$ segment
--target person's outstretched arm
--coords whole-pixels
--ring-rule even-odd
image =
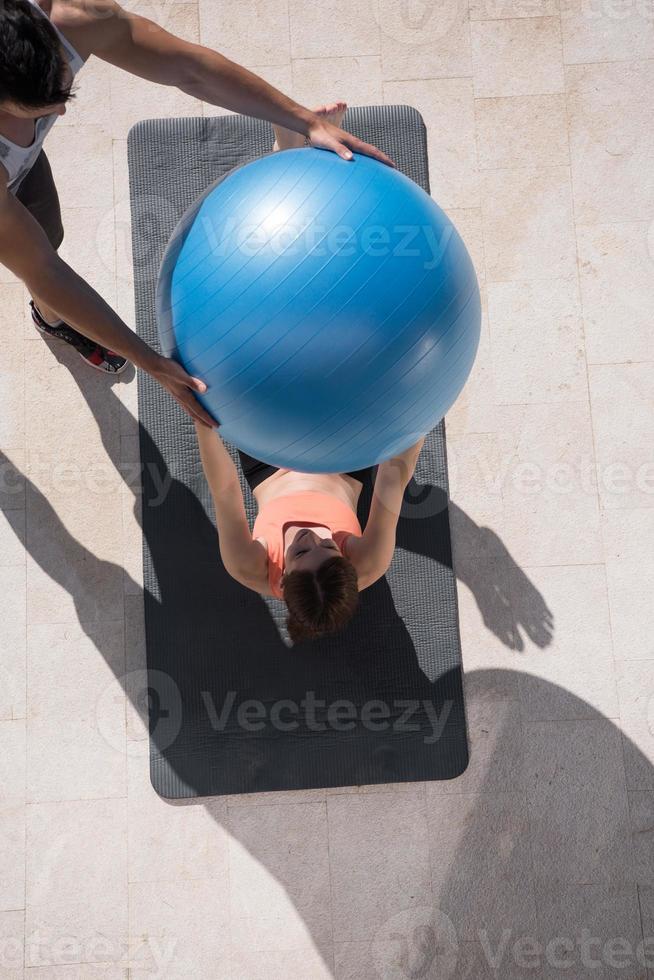
[[[196,423],[196,429],[200,453],[204,471],[214,504],[221,557],[226,571],[242,584],[260,593],[267,589],[267,555],[262,545],[254,541],[248,524],[238,472],[232,459],[217,431]]]
[[[397,527],[405,490],[414,472],[420,451],[425,441],[424,436],[414,445],[402,453],[383,462],[378,467],[368,521],[362,537],[348,540],[348,554],[357,571],[360,590],[368,587],[384,575],[390,565],[395,547]]]
[[[147,371],[168,390],[183,408],[194,418],[210,426],[213,420],[196,399],[194,392],[204,392],[207,386],[198,379],[190,377],[179,364],[158,354],[134,333],[91,286],[86,283],[55,251],[41,227],[30,213],[7,189],[7,171],[0,165],[0,262],[23,281],[33,296],[37,296],[50,307],[66,322],[86,336],[132,361],[137,366]]]
[[[305,135],[314,146],[334,151],[345,159],[350,159],[353,151],[369,155],[393,167],[393,161],[378,149],[319,117],[279,91],[258,76],[212,49],[188,42],[168,32],[146,18],[122,9],[115,0],[93,0],[92,5],[85,0],[54,0],[52,18],[83,56],[92,54],[137,76],[165,85],[173,86],[205,102],[240,113],[263,119]]]

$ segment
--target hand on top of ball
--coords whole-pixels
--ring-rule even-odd
[[[216,428],[218,424],[202,406],[196,397],[195,392],[202,394],[207,390],[206,384],[199,379],[189,375],[179,363],[169,358],[160,357],[155,368],[150,370],[150,374],[169,392],[192,419],[212,428]]]
[[[394,161],[376,147],[361,140],[355,136],[324,119],[316,117],[315,122],[310,123],[308,130],[308,139],[312,146],[329,150],[337,153],[343,159],[352,160],[352,151],[372,157],[391,167],[396,168]]]

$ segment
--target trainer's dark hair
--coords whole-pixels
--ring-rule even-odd
[[[64,103],[73,97],[69,86],[62,85],[66,63],[60,39],[47,17],[41,15],[28,0],[0,0],[0,101],[11,101],[23,107],[36,109]]]
[[[358,604],[358,582],[356,570],[350,561],[342,556],[334,556],[321,564],[316,571],[293,571],[284,577],[283,593],[288,609],[287,627],[292,641],[317,638],[341,630],[352,617]]]

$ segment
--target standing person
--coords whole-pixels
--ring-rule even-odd
[[[177,38],[143,17],[125,11],[112,0],[0,0],[0,261],[25,283],[32,297],[32,316],[37,330],[73,345],[88,365],[111,374],[123,370],[128,360],[149,373],[166,388],[194,419],[209,425],[212,421],[193,394],[207,390],[202,380],[190,377],[179,364],[161,356],[140,340],[98,294],[56,253],[64,237],[57,191],[42,143],[58,117],[65,113],[76,77],[90,56],[97,57],[139,77],[177,88],[208,103],[263,119],[306,137],[313,146],[333,151],[350,160],[353,150],[392,163],[382,152],[346,132],[323,116],[304,108],[249,71],[212,50]]]

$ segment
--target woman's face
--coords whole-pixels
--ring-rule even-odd
[[[310,571],[314,572],[329,558],[341,555],[341,551],[331,537],[321,537],[315,530],[308,528],[298,530],[287,550],[285,560],[285,571],[288,575],[291,571]]]

